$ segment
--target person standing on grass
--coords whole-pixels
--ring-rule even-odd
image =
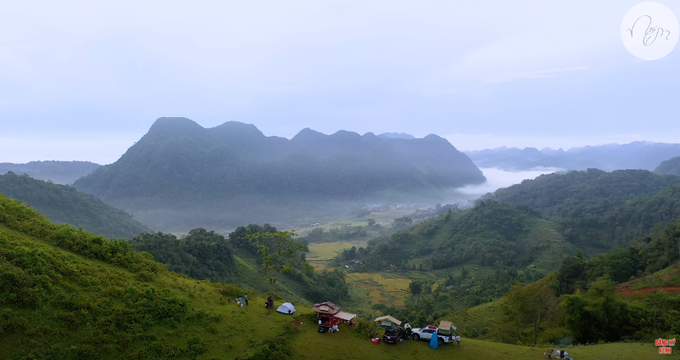
[[[246,293],[244,297],[246,307],[247,305],[248,307],[248,294]]]
[[[243,307],[243,297],[239,297],[239,305],[242,309]]]
[[[460,335],[457,335],[456,338],[456,340],[459,346],[460,346],[460,343],[461,339]]]

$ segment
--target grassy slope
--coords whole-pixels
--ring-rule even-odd
[[[654,287],[661,287],[680,286],[680,264],[676,264],[641,278],[631,281],[625,283],[619,284],[619,288],[623,288],[626,287],[631,290],[644,289]]]
[[[37,309],[26,309],[7,307],[14,318],[24,318],[26,328],[0,335],[0,359],[20,358],[30,354],[47,357],[59,354],[65,358],[87,356],[97,345],[101,346],[101,358],[120,358],[143,352],[144,347],[155,343],[181,347],[187,345],[187,338],[198,337],[204,341],[207,348],[206,357],[231,358],[246,355],[264,339],[284,332],[284,326],[291,318],[274,312],[268,314],[263,307],[264,299],[253,296],[250,307],[242,310],[219,293],[221,285],[191,279],[169,272],[162,272],[156,275],[152,281],[140,281],[138,274],[97,260],[88,259],[60,249],[2,226],[0,232],[3,236],[2,245],[3,251],[17,247],[28,249],[36,254],[35,258],[58,267],[65,266],[55,259],[63,259],[74,274],[63,273],[63,287],[73,294],[73,309],[49,304]],[[125,304],[123,289],[131,286],[143,288],[152,287],[158,292],[168,292],[171,296],[188,300],[192,309],[198,309],[222,318],[218,321],[207,319],[194,321],[190,319],[184,324],[156,325],[136,336],[118,334],[130,338],[124,341],[107,338],[107,334],[102,334],[102,328],[88,313],[105,312],[106,302],[114,306]],[[63,320],[66,313],[74,314],[73,320]]]
[[[463,338],[460,347],[453,345],[446,345],[438,349],[431,349],[425,341],[410,341],[402,344],[394,345],[385,344],[381,342],[377,345],[372,344],[368,338],[361,337],[352,330],[348,330],[343,324],[339,333],[331,334],[320,334],[316,332],[316,325],[307,321],[301,327],[302,331],[293,337],[293,359],[315,359],[334,360],[359,359],[384,360],[445,359],[487,359],[509,360],[524,359],[541,359],[544,349],[537,349],[532,351],[530,347],[505,344]],[[626,360],[651,359],[658,353],[653,343],[619,343],[602,345],[568,347],[567,351],[576,359],[613,359]]]

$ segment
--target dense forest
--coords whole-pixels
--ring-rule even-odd
[[[622,341],[651,341],[656,338],[671,338],[680,332],[680,294],[662,292],[664,286],[677,287],[680,283],[680,221],[674,220],[657,226],[645,237],[624,248],[618,248],[592,258],[585,258],[580,252],[566,257],[556,271],[539,280],[532,276],[529,269],[518,272],[499,270],[472,281],[466,271],[435,282],[418,280],[411,282],[410,289],[412,296],[403,309],[377,304],[372,308],[385,314],[390,314],[415,326],[437,323],[440,319],[453,320],[464,337],[475,337],[514,344],[567,344],[576,343],[587,344]],[[464,304],[465,309],[455,307],[468,292],[481,294],[480,289],[486,288],[486,292],[500,285],[501,296],[494,296],[498,300],[475,307],[473,303]],[[642,289],[639,293],[623,291],[629,289]]]
[[[626,246],[633,238],[645,236],[656,224],[669,221],[680,217],[680,177],[671,175],[659,175],[643,170],[624,170],[609,172],[593,169],[585,171],[574,171],[563,174],[542,175],[533,180],[526,180],[520,184],[498,190],[487,198],[512,206],[527,206],[537,211],[544,217],[559,224],[561,233],[568,242],[594,254],[608,250],[616,246]]]
[[[458,151],[446,140],[433,134],[421,139],[401,139],[381,138],[371,133],[361,135],[346,131],[325,135],[306,128],[291,139],[264,136],[255,126],[231,121],[214,128],[206,129],[191,120],[183,118],[161,118],[156,121],[147,134],[134,145],[116,163],[102,167],[76,182],[75,186],[133,214],[151,226],[166,230],[183,230],[200,227],[216,229],[230,229],[241,224],[254,222],[293,221],[307,216],[344,213],[353,202],[395,201],[430,198],[450,188],[484,182],[484,176],[468,157]]]
[[[54,183],[66,185],[71,184],[80,178],[91,173],[101,166],[92,162],[80,161],[32,161],[24,164],[6,163],[0,163],[0,175],[10,172],[18,174],[25,174],[39,180],[50,181]]]
[[[178,238],[172,234],[156,233],[141,234],[130,241],[132,248],[152,255],[154,260],[164,264],[171,270],[201,280],[207,279],[216,282],[235,284],[242,287],[271,292],[279,291],[276,284],[284,286],[291,283],[300,293],[296,295],[313,302],[320,302],[331,298],[340,303],[350,297],[342,271],[328,271],[317,273],[305,260],[304,252],[308,250],[304,244],[294,238],[294,233],[279,231],[268,224],[262,225],[252,224],[239,227],[227,237],[201,228],[193,229],[185,236]],[[243,262],[249,263],[244,267]]]
[[[567,246],[553,228],[554,224],[541,218],[535,211],[525,207],[512,208],[489,200],[480,202],[474,208],[462,211],[452,211],[404,230],[398,231],[391,235],[378,237],[370,240],[366,248],[353,248],[345,251],[338,256],[337,261],[343,264],[353,259],[360,260],[362,265],[352,265],[359,271],[376,271],[390,267],[406,270],[433,270],[472,265],[500,268],[524,268],[543,256],[552,257],[548,253],[554,251],[556,247]],[[557,260],[541,270],[551,270]]]
[[[146,226],[137,221],[129,214],[121,210],[113,208],[99,199],[91,195],[77,191],[74,187],[56,184],[34,179],[27,175],[18,175],[10,172],[5,175],[0,176],[0,193],[28,204],[55,223],[66,223],[93,233],[99,234],[111,238],[123,238],[130,239],[141,233],[151,231]]]

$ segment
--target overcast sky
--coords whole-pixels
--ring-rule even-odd
[[[420,137],[432,133],[444,136],[461,151],[504,146],[567,147],[642,140],[680,143],[680,52],[677,48],[662,60],[641,61],[625,50],[620,33],[623,17],[638,1],[615,0],[611,1],[424,1],[291,1],[22,1],[1,0],[0,5],[0,162],[25,162],[33,160],[87,160],[104,164],[113,162],[148,130],[157,117],[183,115],[208,128],[232,120],[255,124],[264,134],[291,137],[305,126],[329,134],[341,129],[359,132],[406,132]],[[680,16],[680,1],[660,1]]]

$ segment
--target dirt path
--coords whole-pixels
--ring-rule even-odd
[[[627,287],[620,288],[616,292],[621,295],[627,296],[631,295],[635,293],[649,293],[655,290],[658,290],[669,293],[680,293],[680,286],[664,286],[660,287],[651,287],[639,289],[631,289]]]

